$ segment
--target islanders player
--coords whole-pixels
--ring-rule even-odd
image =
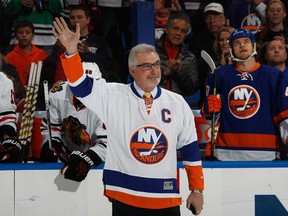
[[[103,181],[105,185],[105,195],[112,201],[113,215],[121,216],[134,215],[180,216],[181,197],[176,182],[177,158],[177,150],[181,151],[183,161],[188,177],[190,193],[186,202],[187,207],[194,206],[197,215],[201,213],[203,206],[203,197],[204,181],[193,114],[182,96],[158,87],[161,78],[160,61],[154,47],[146,44],[141,44],[134,47],[130,52],[128,61],[130,73],[134,80],[131,84],[126,85],[118,83],[106,83],[105,79],[93,80],[89,79],[82,70],[80,57],[77,51],[77,44],[80,36],[78,24],[75,32],[71,32],[62,18],[56,18],[54,22],[55,29],[54,33],[66,48],[66,54],[61,56],[61,60],[72,91],[88,108],[96,113],[106,126],[107,130],[107,141],[108,145],[103,173]]]
[[[277,98],[282,75],[276,68],[260,64],[256,59],[256,39],[253,33],[245,29],[236,29],[231,35],[229,40],[231,52],[234,64],[221,66],[215,70],[215,76],[211,75],[208,80],[207,93],[207,97],[204,103],[201,111],[203,116],[207,120],[211,120],[212,113],[216,112],[216,120],[221,122],[216,140],[215,156],[218,160],[225,161],[239,161],[248,160],[265,161],[274,160],[278,157],[277,136],[280,133],[273,119],[277,114]],[[216,95],[213,94],[213,90],[216,86]]]

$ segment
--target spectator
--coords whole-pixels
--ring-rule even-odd
[[[277,38],[265,43],[262,49],[261,56],[262,54],[263,58],[265,61],[264,63],[268,64],[268,65],[276,67],[278,69],[283,72],[287,71],[288,74],[288,70],[286,66],[287,54],[287,49],[283,40],[283,38]]]
[[[1,96],[0,103],[0,113],[1,117],[0,126],[0,142],[1,140],[0,149],[0,163],[6,163],[17,162],[22,148],[21,144],[17,138],[17,129],[16,124],[17,120],[16,111],[16,106],[14,98],[14,89],[12,81],[2,72],[0,72],[0,82],[1,88],[0,92]]]
[[[89,31],[94,31],[94,30],[99,24],[101,13],[97,4],[97,0],[65,0],[65,3],[64,8],[62,13],[61,11],[61,16],[64,17],[66,22],[69,22],[69,16],[71,8],[72,7],[73,7],[76,5],[80,5],[90,8],[90,17],[91,19],[89,25]]]
[[[113,215],[180,215],[181,199],[176,184],[176,161],[177,149],[181,150],[183,161],[188,175],[189,185],[191,192],[188,197],[186,206],[194,205],[197,215],[201,212],[203,204],[203,196],[202,192],[204,183],[193,114],[184,99],[180,96],[157,86],[161,80],[160,59],[153,46],[144,44],[137,45],[130,51],[128,59],[129,71],[134,80],[132,84],[106,83],[104,79],[90,81],[83,72],[80,57],[77,53],[77,45],[80,35],[79,25],[75,33],[70,31],[63,18],[56,19],[54,24],[58,37],[66,48],[67,59],[63,54],[61,60],[72,91],[88,108],[96,113],[106,126],[109,146],[107,150],[103,178],[105,186],[105,195],[112,201]],[[154,202],[155,196],[161,197],[158,202]],[[145,91],[150,97],[142,98]],[[69,169],[63,175],[68,178],[66,174]],[[140,180],[143,184],[137,184]],[[80,161],[86,162],[79,157]]]
[[[200,108],[205,98],[206,86],[207,78],[210,70],[205,61],[200,57],[201,50],[205,50],[212,58],[215,61],[220,61],[216,58],[218,57],[214,51],[213,47],[216,40],[217,34],[219,30],[223,28],[226,24],[226,19],[224,14],[224,10],[221,4],[217,3],[210,3],[205,7],[204,12],[204,16],[206,27],[204,30],[195,33],[191,41],[189,50],[196,55],[197,59],[199,76],[199,81],[200,97],[199,106]]]
[[[32,42],[33,39],[35,35],[34,28],[33,24],[31,22],[27,21],[20,21],[15,27],[15,36],[18,42],[15,46],[13,50],[6,55],[7,62],[10,64],[14,65],[17,69],[22,85],[25,86],[28,84],[28,79],[30,72],[30,67],[32,62],[38,63],[38,61],[43,61],[47,56],[46,52],[43,50],[35,46]]]
[[[156,40],[160,38],[163,33],[164,33],[166,28],[166,24],[168,20],[171,13],[171,12],[175,11],[173,12],[178,12],[182,10],[182,8],[178,0],[171,1],[159,0],[155,0],[154,3],[155,24],[155,38]],[[174,8],[174,10],[172,11],[172,5]]]
[[[6,12],[15,19],[15,25],[20,21],[27,20],[34,24],[35,30],[35,36],[33,40],[33,44],[38,46],[46,51],[49,55],[52,49],[52,48],[56,41],[53,35],[52,31],[52,27],[54,16],[59,14],[63,9],[63,0],[55,0],[51,1],[45,0],[40,1],[32,0],[10,0],[7,6]],[[15,45],[17,42],[17,40],[13,34],[10,44]]]
[[[228,8],[227,18],[228,20],[228,24],[233,27],[236,28],[243,28],[247,29],[251,31],[255,34],[260,31],[261,31],[266,22],[265,15],[266,3],[270,0],[233,0]]]
[[[112,59],[112,55],[110,47],[107,43],[103,37],[97,35],[93,32],[89,31],[90,15],[90,11],[87,7],[80,5],[71,6],[70,15],[71,15],[70,22],[70,28],[74,30],[77,22],[80,26],[81,38],[83,42],[79,42],[78,46],[78,50],[81,57],[82,61],[87,62],[95,62],[99,67],[105,78],[107,78],[106,74],[114,75],[114,80],[120,80],[115,73],[108,71],[110,68],[109,64],[111,64]],[[60,59],[60,55],[64,53],[65,49],[59,40],[57,40],[54,46],[50,55],[46,59],[43,66],[42,73],[43,79],[49,80],[49,83],[53,85],[54,82],[59,81],[66,81],[67,79],[64,73],[62,65]]]
[[[280,36],[284,38],[285,43],[288,43],[288,30],[285,26],[286,10],[284,4],[279,0],[270,0],[266,8],[266,14],[267,24],[263,30],[262,35],[261,33],[261,38],[259,38],[257,42],[258,42],[259,46],[260,46],[264,43],[273,40],[275,36]]]
[[[89,25],[91,18],[90,9],[84,6],[79,5],[71,7],[70,13],[69,18],[70,16],[70,23],[72,27],[79,23],[80,27],[80,40],[78,46],[78,50],[81,54],[82,61],[89,62],[95,62],[103,66],[106,71],[111,70],[111,62],[113,58],[111,48],[103,37],[97,35],[93,32],[89,31]]]
[[[216,123],[219,119],[220,124],[216,140],[215,156],[218,160],[225,161],[251,160],[260,161],[276,160],[278,151],[277,140],[278,130],[273,119],[279,113],[275,112],[278,108],[277,103],[278,91],[280,84],[281,72],[273,67],[261,64],[256,61],[256,39],[253,33],[244,29],[237,29],[232,34],[229,41],[232,51],[232,57],[235,65],[224,65],[216,69],[215,73],[215,86],[213,75],[210,76],[207,87],[209,91],[207,98],[202,108],[202,115],[207,120],[211,120],[211,114],[216,112]],[[216,94],[212,93],[216,87]]]
[[[232,57],[230,51],[229,39],[232,33],[235,29],[233,27],[229,26],[225,26],[218,32],[216,42],[215,40],[214,47],[215,52],[218,56],[218,59],[221,61],[215,62],[216,66],[228,64],[232,64]]]
[[[84,152],[92,158],[94,150],[97,154],[96,158],[101,162],[105,160],[105,155],[107,139],[106,131],[104,125],[97,116],[97,115],[88,109],[73,95],[67,82],[57,82],[52,88],[49,93],[49,100],[50,104],[49,107],[51,128],[50,130],[47,124],[47,118],[44,118],[41,125],[41,132],[43,139],[43,143],[41,149],[41,162],[54,162],[61,161],[67,163],[74,162],[69,160],[71,153],[74,154],[79,151]],[[84,70],[92,79],[101,78],[101,73],[95,63],[91,63],[84,62],[83,65]],[[52,146],[49,146],[49,129],[51,133]]]
[[[196,56],[185,48],[184,40],[186,35],[190,28],[190,21],[188,16],[184,13],[177,13],[175,14],[171,14],[167,23],[165,32],[157,42],[156,40],[156,49],[161,61],[161,80],[159,85],[164,88],[185,96],[191,95],[198,91],[198,74]]]

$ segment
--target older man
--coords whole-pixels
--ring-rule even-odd
[[[105,79],[93,80],[89,79],[83,72],[80,58],[77,52],[77,44],[79,40],[80,32],[79,25],[76,26],[76,32],[71,32],[62,18],[56,19],[54,23],[56,29],[54,33],[66,48],[66,56],[62,55],[62,63],[72,91],[81,102],[96,113],[106,126],[109,146],[106,153],[105,167],[103,173],[103,181],[105,185],[105,195],[112,201],[113,215],[118,216],[135,215],[180,216],[181,199],[176,182],[176,160],[177,150],[181,151],[184,165],[188,175],[189,185],[191,192],[187,199],[187,207],[194,206],[197,214],[201,212],[203,204],[203,196],[204,182],[193,115],[189,107],[182,97],[157,86],[161,80],[160,59],[153,46],[142,44],[136,46],[130,52],[128,60],[129,70],[134,82],[128,85],[117,83],[106,83]],[[82,154],[79,159],[88,166],[96,163],[89,163],[94,159]]]
[[[184,13],[178,13],[170,16],[166,26],[165,33],[161,36],[160,40],[156,41],[156,49],[161,61],[161,70],[162,74],[161,79],[160,86],[167,89],[180,94],[183,96],[191,95],[198,91],[198,74],[197,63],[195,55],[186,49],[184,42],[185,37],[190,28],[190,21],[188,16]]]

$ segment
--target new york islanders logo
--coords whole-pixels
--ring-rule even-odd
[[[254,13],[251,13],[243,19],[241,24],[241,28],[244,28],[250,31],[254,34],[255,34],[260,31],[262,26],[263,26],[263,24],[260,18]]]
[[[242,119],[246,119],[251,117],[255,115],[257,112],[260,106],[260,98],[258,93],[253,87],[245,85],[241,85],[233,88],[229,93],[228,97],[229,109],[232,114],[237,118]]]
[[[165,156],[167,152],[168,148],[168,142],[166,137],[161,130],[155,127],[151,126],[146,126],[137,130],[132,136],[130,142],[130,150],[135,159],[142,163],[147,164],[154,164],[160,162]]]

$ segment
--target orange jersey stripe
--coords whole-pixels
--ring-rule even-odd
[[[73,56],[69,58],[66,58],[64,54],[63,54],[60,56],[63,68],[66,76],[69,82],[73,83],[77,81],[78,79],[82,77],[83,73],[84,73],[81,61],[81,59],[78,53]]]
[[[204,190],[204,178],[202,170],[202,166],[190,166],[184,165],[184,167],[186,171],[189,183],[189,189],[192,190],[192,189],[199,190]]]
[[[218,133],[217,140],[216,142],[218,147],[228,147],[257,148],[263,149],[268,148],[276,148],[277,146],[277,139],[276,135],[262,134],[242,134],[222,133]]]
[[[182,202],[182,200],[179,196],[179,198],[172,198],[174,197],[166,198],[161,198],[143,197],[132,195],[117,191],[113,191],[106,189],[104,194],[111,199],[115,199],[116,200],[132,206],[135,206],[140,208],[157,209],[167,208],[176,206],[180,206]]]
[[[280,122],[284,119],[288,117],[288,110],[286,110],[280,113],[275,117],[274,116],[274,121],[277,126],[278,126]]]

